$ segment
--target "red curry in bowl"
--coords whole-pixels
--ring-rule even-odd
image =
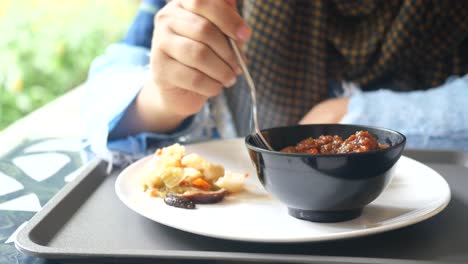
[[[339,135],[322,135],[315,139],[311,137],[305,139],[301,141],[294,146],[289,146],[281,150],[281,152],[292,153],[319,154],[331,154],[354,153],[360,153],[375,150],[384,149],[389,147],[389,145],[379,143],[376,138],[367,131],[358,131],[344,140]]]

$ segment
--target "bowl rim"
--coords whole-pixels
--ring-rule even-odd
[[[347,124],[340,124],[322,123],[320,124],[301,124],[289,126],[280,126],[263,129],[260,131],[262,132],[274,129],[279,129],[295,127],[314,126],[337,126],[346,127],[363,128],[364,131],[368,128],[384,131],[399,135],[403,139],[399,143],[384,149],[373,150],[365,152],[342,153],[332,154],[319,154],[297,153],[290,153],[282,152],[274,150],[273,151],[255,146],[249,143],[249,139],[252,137],[255,132],[245,136],[244,140],[245,144],[248,148],[257,152],[261,152],[263,153],[282,156],[293,157],[333,157],[356,156],[362,156],[380,152],[386,152],[398,148],[406,143],[406,136],[400,132],[392,129],[376,126],[359,125]]]

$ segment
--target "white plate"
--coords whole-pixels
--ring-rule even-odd
[[[300,242],[333,240],[374,234],[407,226],[427,219],[443,210],[450,200],[450,190],[446,181],[434,170],[412,159],[402,156],[396,165],[393,178],[390,184],[378,198],[365,208],[362,215],[354,220],[337,223],[315,223],[297,219],[288,215],[286,207],[267,193],[258,180],[242,139],[216,141],[186,146],[186,153],[196,152],[211,162],[218,163],[235,172],[247,172],[251,174],[246,183],[246,191],[229,197],[220,203],[208,205],[198,205],[196,210],[188,210],[168,206],[159,198],[152,198],[142,192],[137,179],[137,173],[147,158],[137,161],[122,172],[117,179],[115,187],[118,196],[129,208],[142,215],[159,223],[178,229],[205,236],[234,240],[264,242]]]

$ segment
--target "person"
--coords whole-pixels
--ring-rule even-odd
[[[88,81],[89,94],[86,101],[86,119],[89,129],[88,139],[94,151],[103,155],[111,150],[114,156],[135,159],[145,155],[154,148],[177,142],[187,142],[243,136],[251,132],[250,121],[249,92],[234,54],[227,41],[228,37],[234,39],[245,52],[245,58],[257,87],[259,123],[263,128],[284,125],[318,123],[349,123],[387,127],[406,134],[408,148],[468,150],[468,49],[468,1],[336,1],[314,0],[307,1],[203,0],[144,0],[141,5],[136,18],[122,42],[109,46],[105,53],[92,63]]]

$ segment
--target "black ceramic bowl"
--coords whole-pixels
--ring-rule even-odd
[[[287,205],[289,214],[297,218],[318,222],[335,222],[348,220],[359,216],[365,206],[378,197],[390,181],[393,167],[400,157],[405,145],[406,139],[404,135],[393,130],[375,127],[351,125],[331,124],[322,124],[318,125],[306,125],[279,127],[263,130],[262,133],[275,150],[279,150],[285,147],[295,145],[302,140],[309,137],[317,138],[321,135],[339,135],[344,139],[360,130],[369,131],[379,142],[389,144],[389,148],[360,153],[334,154],[296,154],[271,151],[257,147],[252,140],[252,135],[246,136],[245,141],[250,156],[256,168],[260,180],[268,192]]]

